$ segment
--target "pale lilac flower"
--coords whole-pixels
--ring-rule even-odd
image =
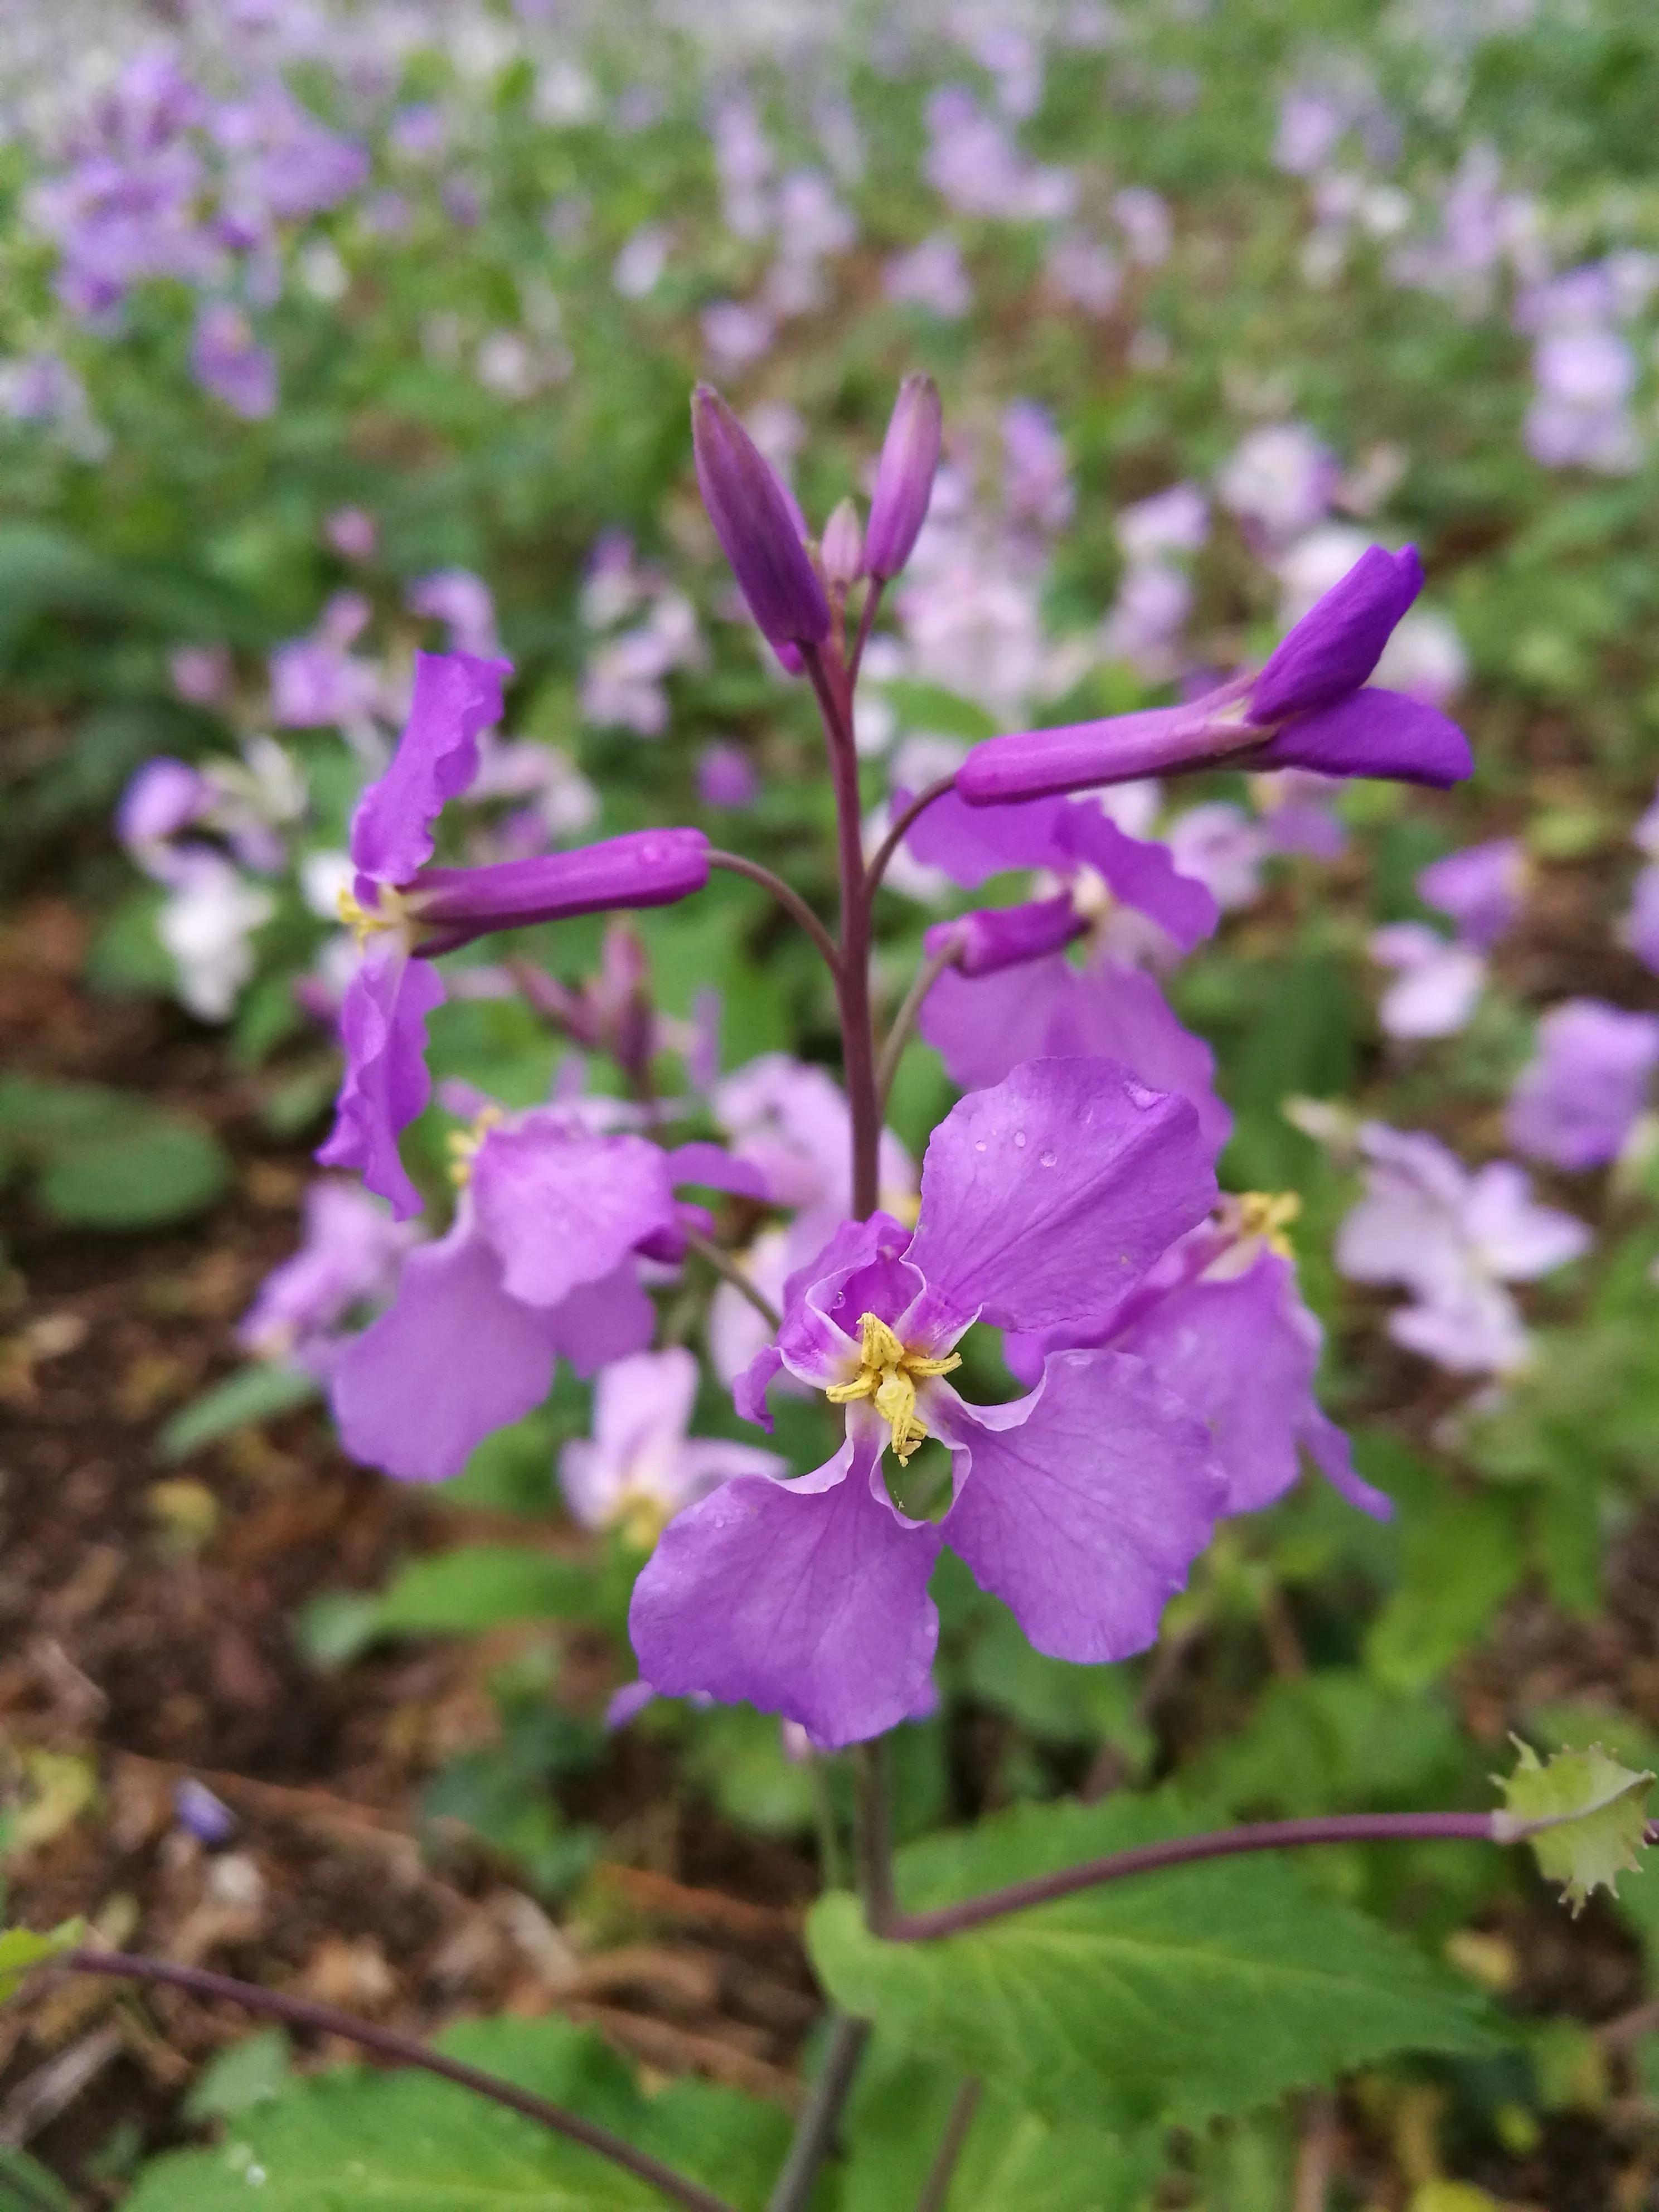
[[[629,300],[644,299],[654,290],[665,269],[672,244],[672,232],[663,224],[647,223],[637,228],[617,254],[612,267],[612,283],[618,294]]]
[[[1539,1022],[1534,1057],[1519,1075],[1509,1103],[1506,1124],[1510,1141],[1521,1153],[1565,1170],[1580,1171],[1609,1164],[1617,1158],[1649,1100],[1653,1075],[1659,1064],[1659,1017],[1626,1012],[1595,999],[1570,1000],[1551,1009]]]
[[[1325,165],[1352,118],[1348,106],[1317,91],[1294,88],[1281,99],[1272,159],[1278,168],[1291,175],[1310,176]]]
[[[1499,839],[1455,851],[1425,868],[1417,878],[1417,890],[1425,903],[1450,917],[1462,942],[1481,951],[1492,949],[1514,926],[1522,909],[1528,876],[1525,848],[1516,839]]]
[[[1434,708],[1367,683],[1390,635],[1421,587],[1421,568],[1413,548],[1394,556],[1374,545],[1288,634],[1258,674],[1242,674],[1193,702],[1080,724],[1018,732],[985,741],[975,747],[957,776],[957,792],[975,805],[991,805],[1205,765],[1309,769],[1330,775],[1378,775],[1443,787],[1470,773],[1468,745],[1461,731]]]
[[[313,632],[277,647],[270,656],[269,667],[272,720],[287,727],[350,727],[366,721],[383,702],[385,683],[376,665],[349,651],[372,618],[370,603],[358,592],[343,592],[331,596]]]
[[[735,94],[720,101],[711,118],[710,132],[721,191],[723,216],[728,228],[741,239],[760,238],[772,227],[774,216],[769,188],[775,161],[754,101],[746,92]]]
[[[973,289],[956,240],[948,233],[935,233],[910,251],[890,257],[884,270],[884,287],[889,299],[899,304],[912,304],[925,307],[943,320],[957,320],[968,313],[973,303]]]
[[[1210,527],[1209,501],[1200,485],[1184,481],[1121,510],[1115,521],[1115,532],[1129,562],[1134,565],[1158,561],[1169,556],[1197,553],[1207,541]]]
[[[1222,912],[1237,911],[1252,905],[1261,894],[1261,868],[1271,848],[1262,827],[1230,801],[1210,801],[1191,807],[1170,817],[1164,839],[1178,873],[1203,884]]]
[[[1626,473],[1637,465],[1641,451],[1628,404],[1638,377],[1638,364],[1630,343],[1612,330],[1562,331],[1540,338],[1534,350],[1533,371],[1537,394],[1523,424],[1523,439],[1531,455],[1547,467],[1581,466],[1606,474]]]
[[[1340,474],[1335,457],[1304,423],[1289,422],[1262,427],[1248,434],[1217,476],[1217,492],[1223,505],[1260,533],[1267,544],[1281,544],[1307,531],[1326,516]]]
[[[245,419],[262,419],[275,411],[277,397],[276,364],[273,352],[258,343],[246,315],[232,303],[222,301],[204,305],[198,316],[190,352],[192,372],[203,387]]]
[[[571,1516],[589,1530],[619,1527],[640,1549],[649,1549],[672,1516],[732,1476],[775,1478],[787,1472],[787,1462],[765,1448],[725,1439],[693,1439],[688,1434],[698,1388],[697,1362],[689,1351],[676,1346],[660,1352],[642,1351],[601,1368],[594,1384],[592,1437],[567,1443],[558,1462],[561,1489]]]
[[[1454,1035],[1467,1025],[1485,986],[1487,965],[1480,952],[1467,944],[1448,939],[1425,924],[1407,921],[1382,927],[1372,933],[1368,946],[1371,958],[1397,977],[1379,1000],[1378,1017],[1383,1029],[1391,1036],[1409,1040],[1437,1038]]]
[[[1129,187],[1117,192],[1111,202],[1112,213],[1123,233],[1130,259],[1145,267],[1158,267],[1167,258],[1174,241],[1173,219],[1167,202],[1158,192],[1145,187]]]
[[[1048,532],[1060,530],[1070,521],[1076,500],[1064,442],[1048,409],[1033,401],[1020,398],[1005,409],[1000,425],[1004,453],[1004,498],[1006,509],[1015,521],[1030,523]]]
[[[252,977],[255,965],[251,938],[275,914],[275,902],[269,893],[247,883],[228,860],[209,847],[195,844],[173,848],[164,879],[169,889],[155,921],[158,938],[176,964],[180,1001],[202,1021],[221,1023],[230,1019],[241,987]]]
[[[488,659],[501,653],[492,592],[483,580],[469,570],[455,568],[434,571],[414,580],[405,592],[405,604],[415,615],[445,624],[447,652]]]
[[[161,848],[202,817],[212,805],[212,788],[200,772],[182,761],[161,755],[144,763],[130,779],[117,809],[114,825],[118,839],[146,872],[157,873]]]
[[[1020,153],[1003,125],[984,112],[972,92],[961,85],[940,87],[929,95],[924,112],[931,143],[923,162],[923,175],[951,205],[960,213],[1004,221],[1052,221],[1070,216],[1077,200],[1077,180],[1064,170],[1030,164]]]
[[[1207,1212],[1215,1194],[1191,1106],[1148,1091],[1103,1061],[1048,1060],[959,1103],[931,1138],[915,1235],[885,1215],[846,1226],[793,1285],[778,1345],[763,1352],[739,1391],[740,1408],[765,1421],[765,1386],[781,1368],[847,1407],[846,1443],[822,1468],[789,1482],[738,1476],[670,1523],[635,1588],[629,1626],[642,1676],[666,1695],[702,1692],[783,1714],[829,1747],[880,1734],[914,1708],[931,1673],[939,1624],[926,1588],[942,1542],[959,1553],[982,1586],[1008,1603],[1038,1650],[1092,1664],[1144,1650],[1226,1503],[1226,1484],[1204,1426],[1138,1358],[1105,1350],[1054,1353],[1032,1395],[1006,1407],[969,1407],[943,1381],[972,1322],[1029,1332],[1090,1324],[1116,1309],[1164,1250]],[[890,1440],[902,1464],[931,1432],[952,1455],[955,1501],[940,1524],[914,1521],[891,1504],[881,1466]]]
[[[1375,1122],[1362,1125],[1358,1139],[1365,1164],[1365,1194],[1340,1224],[1334,1249],[1340,1272],[1359,1282],[1402,1285],[1414,1302],[1390,1316],[1389,1333],[1395,1340],[1455,1372],[1505,1374],[1520,1368],[1529,1356],[1530,1339],[1505,1284],[1536,1279],[1582,1255],[1592,1242],[1589,1229],[1574,1217],[1535,1203],[1527,1173],[1508,1161],[1493,1162],[1472,1173],[1436,1138],[1421,1132],[1401,1132]]]
[[[325,521],[324,534],[327,544],[343,558],[361,562],[372,560],[377,549],[378,530],[374,517],[360,507],[347,506],[332,511]]]
[[[718,372],[733,375],[751,366],[769,350],[776,336],[776,325],[771,315],[759,308],[734,301],[716,302],[702,311],[699,322],[712,366]]]
[[[745,811],[754,805],[759,794],[759,780],[744,749],[730,740],[717,740],[704,747],[698,758],[696,773],[697,793],[703,804],[717,811]]]
[[[1121,291],[1121,271],[1117,258],[1104,243],[1081,230],[1069,229],[1059,234],[1048,248],[1044,264],[1048,283],[1060,297],[1097,319],[1109,316]]]
[[[168,672],[176,695],[189,703],[205,707],[222,703],[228,691],[233,671],[228,650],[222,646],[180,646],[169,654]]]
[[[412,1225],[394,1222],[384,1204],[345,1181],[326,1177],[313,1182],[305,1197],[302,1237],[299,1249],[265,1278],[254,1303],[238,1326],[238,1342],[261,1358],[297,1364],[322,1377],[327,1374],[347,1340],[341,1325],[361,1306],[380,1304],[390,1295],[416,1234]]]

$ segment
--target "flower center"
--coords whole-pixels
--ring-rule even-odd
[[[468,1129],[450,1131],[445,1141],[451,1155],[448,1173],[456,1188],[464,1189],[471,1179],[474,1160],[490,1131],[504,1120],[503,1109],[492,1103],[481,1109]]]
[[[1241,1237],[1261,1237],[1275,1255],[1287,1259],[1293,1256],[1292,1245],[1286,1231],[1301,1212],[1302,1200],[1296,1192],[1271,1193],[1252,1192],[1239,1194],[1235,1200],[1238,1233]]]
[[[337,902],[341,922],[350,930],[361,951],[374,935],[398,928],[411,933],[413,919],[403,894],[390,885],[380,887],[374,907],[364,907],[349,887],[342,887]]]
[[[916,1414],[916,1380],[949,1373],[961,1364],[959,1354],[935,1359],[903,1345],[889,1325],[868,1311],[861,1316],[860,1364],[856,1375],[848,1382],[825,1389],[829,1401],[840,1404],[868,1398],[890,1425],[892,1449],[900,1464],[904,1466],[929,1433]]]

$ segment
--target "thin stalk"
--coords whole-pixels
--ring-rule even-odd
[[[710,868],[741,876],[765,889],[781,908],[806,933],[829,966],[832,975],[838,978],[840,962],[836,947],[826,927],[793,886],[763,866],[743,855],[712,848],[708,856]]]
[[[963,2081],[954,2098],[935,2157],[916,2201],[915,2212],[944,2212],[954,2172],[976,2112],[981,2092],[979,2081],[972,2078]]]
[[[878,1738],[855,1747],[854,1769],[857,1870],[866,1922],[872,1930],[885,1936],[907,1917],[899,1912],[895,1892],[884,1740]]]
[[[817,695],[825,730],[836,809],[841,906],[837,988],[852,1138],[852,1212],[860,1220],[874,1212],[878,1202],[880,1118],[875,1078],[875,1055],[869,988],[870,921],[864,866],[857,758],[851,720],[851,699],[843,670],[829,664],[817,647],[803,647],[803,658]]]
[[[1458,1839],[1508,1844],[1558,1822],[1521,1823],[1503,1814],[1448,1812],[1353,1814],[1249,1824],[1209,1833],[1177,1837],[1123,1850],[991,1891],[959,1903],[921,1912],[868,1911],[869,1925],[880,1936],[895,1942],[919,1942],[951,1936],[1115,1880],[1220,1857],[1271,1850],[1365,1842]]]
[[[809,2201],[820,2169],[833,2148],[836,2128],[870,2030],[868,2021],[838,2014],[834,2018],[823,2060],[798,2121],[787,2157],[768,2201],[767,2212],[801,2212]]]
[[[823,1757],[814,1751],[807,1755],[812,1788],[815,1827],[820,1864],[819,1869],[822,1887],[828,1892],[848,1887],[842,1842],[828,1769]]]
[[[686,1225],[683,1230],[687,1249],[697,1254],[713,1270],[738,1290],[765,1322],[775,1334],[782,1326],[782,1316],[779,1309],[764,1294],[748,1274],[720,1246],[696,1229]]]
[[[866,876],[866,896],[872,896],[893,857],[910,828],[921,813],[955,787],[955,775],[938,779],[911,799],[895,819],[871,860]]]
[[[959,942],[953,939],[921,963],[896,1012],[878,1057],[876,1072],[877,1096],[884,1113],[902,1055],[929,992],[942,975],[957,962],[961,950]]]
[[[857,683],[863,658],[885,587],[885,579],[871,578],[867,584],[858,629],[848,666],[848,678],[849,691]]]
[[[550,2101],[432,2050],[413,2039],[325,2005],[210,1972],[145,1956],[77,1948],[52,1963],[76,1972],[180,1989],[202,1999],[228,2002],[298,2027],[343,2037],[396,2065],[419,2069],[507,2107],[624,2168],[689,2212],[734,2212],[729,2203],[599,2124]]]

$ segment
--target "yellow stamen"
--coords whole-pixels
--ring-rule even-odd
[[[617,1528],[631,1548],[642,1553],[653,1550],[670,1515],[662,1499],[641,1490],[623,1492],[611,1517],[611,1524]]]
[[[1238,1230],[1241,1237],[1261,1237],[1273,1253],[1287,1259],[1293,1256],[1292,1244],[1285,1231],[1298,1218],[1303,1206],[1299,1194],[1293,1192],[1271,1193],[1252,1192],[1240,1194],[1236,1200]]]
[[[458,1188],[465,1188],[471,1181],[474,1160],[489,1131],[503,1121],[503,1109],[492,1103],[482,1109],[468,1129],[450,1131],[446,1137],[446,1146],[450,1154],[449,1176]]]
[[[959,1354],[937,1359],[906,1347],[888,1324],[868,1311],[861,1316],[860,1363],[856,1374],[848,1382],[828,1388],[825,1394],[830,1402],[840,1404],[868,1398],[890,1427],[892,1450],[902,1467],[929,1433],[916,1414],[916,1381],[951,1372],[961,1364]]]
[[[392,886],[380,887],[374,908],[364,907],[349,887],[342,887],[337,902],[341,922],[351,931],[361,951],[375,933],[408,927],[410,918],[404,896]]]

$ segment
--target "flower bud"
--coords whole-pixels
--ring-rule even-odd
[[[684,826],[626,833],[585,848],[477,867],[430,867],[423,870],[404,899],[407,913],[420,930],[419,951],[433,957],[486,933],[594,912],[668,904],[702,888],[708,877],[708,840],[701,830]]]
[[[832,591],[846,592],[864,572],[863,532],[856,507],[850,498],[845,498],[834,508],[824,527],[821,543],[821,555],[825,576]]]
[[[758,628],[773,644],[821,644],[830,633],[831,616],[824,589],[808,555],[791,501],[776,476],[726,402],[710,388],[701,385],[693,395],[694,453],[700,489],[709,517]]]
[[[939,392],[931,377],[915,374],[903,379],[888,428],[878,465],[865,545],[865,568],[872,576],[882,581],[898,574],[908,562],[927,514],[940,452],[942,410]]]

